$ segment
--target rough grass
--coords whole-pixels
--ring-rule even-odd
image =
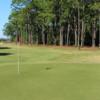
[[[20,74],[17,73],[17,55],[18,57],[16,46],[14,45],[7,45],[7,47],[12,47],[8,49],[0,49],[0,53],[6,53],[9,55],[0,56],[0,100],[100,100],[100,52],[98,49],[90,50],[85,50],[83,49],[79,51],[77,48],[70,48],[40,47],[36,47],[38,46],[31,47],[23,46],[19,48],[20,56]]]

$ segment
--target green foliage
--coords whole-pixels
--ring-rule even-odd
[[[82,29],[83,26],[84,27],[84,35],[88,31],[90,35],[92,33],[92,29],[90,28],[94,25],[93,24],[94,19],[96,24],[95,24],[97,28],[95,31],[98,32],[99,28],[99,24],[100,8],[100,2],[97,0],[87,1],[89,0],[12,0],[12,11],[9,17],[9,21],[7,26],[11,26],[12,23],[16,28],[11,27],[13,28],[12,29],[11,29],[5,25],[4,29],[4,33],[5,33],[8,35],[13,36],[14,32],[18,31],[19,29],[19,33],[16,34],[19,34],[26,42],[31,36],[31,42],[35,38],[36,41],[38,39],[39,43],[43,42],[41,40],[42,32],[44,32],[44,41],[46,41],[50,40],[52,44],[52,41],[56,41],[55,43],[60,40],[59,35],[60,30],[63,25],[64,30],[63,28],[62,32],[66,35],[67,35],[68,30],[70,30],[70,34],[75,33],[74,31],[76,30],[77,34],[82,31]],[[74,39],[73,38],[69,41],[74,43]],[[66,36],[65,36],[62,37],[65,38],[65,41],[63,41],[64,44],[66,41]],[[68,24],[70,24],[70,29],[68,29]],[[82,27],[82,22],[81,24],[82,20],[84,23],[84,24]],[[75,34],[72,34],[74,35],[70,37],[75,37]],[[27,40],[23,37],[27,36]],[[45,39],[48,37],[49,37],[49,39]],[[81,39],[77,40],[80,41],[80,40]],[[77,29],[74,28],[76,27]],[[8,32],[6,31],[9,30]],[[36,38],[37,36],[38,38]],[[12,30],[13,29],[13,32]],[[54,42],[53,43],[54,45]]]

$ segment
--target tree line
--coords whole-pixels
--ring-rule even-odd
[[[95,47],[96,46],[100,46],[100,1],[98,0],[12,0],[12,4],[11,5],[12,11],[9,17],[9,22],[4,25],[4,30],[3,30],[5,35],[10,36],[11,40],[19,42],[21,44],[30,44],[30,45],[34,44],[53,45],[58,45],[63,46],[63,45],[80,47],[87,46],[91,46]]]

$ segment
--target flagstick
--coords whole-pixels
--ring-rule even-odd
[[[20,60],[19,47],[19,43],[17,43],[17,71],[19,75],[20,73]]]

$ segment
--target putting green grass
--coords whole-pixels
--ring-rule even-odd
[[[14,45],[2,45],[6,46],[11,48],[6,48],[0,49],[0,100],[100,100],[100,53],[99,49],[90,50],[85,50],[83,49],[79,51],[77,48],[70,48],[50,47],[36,47],[38,46],[29,47],[25,46],[19,47],[20,59],[20,74],[18,74],[17,69],[17,58],[18,60],[17,47]]]

